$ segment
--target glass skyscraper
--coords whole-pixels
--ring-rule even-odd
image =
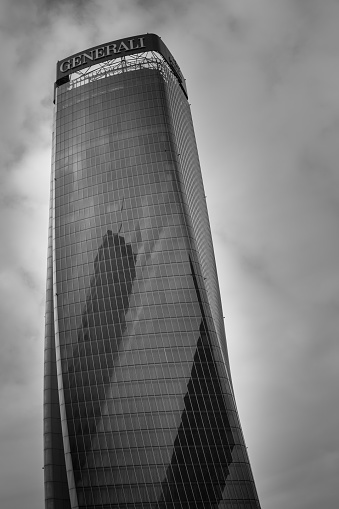
[[[45,509],[260,509],[233,394],[220,297],[205,197],[185,82],[178,65],[160,38],[151,33],[94,47],[58,62],[55,98],[46,311],[44,412],[45,482]]]

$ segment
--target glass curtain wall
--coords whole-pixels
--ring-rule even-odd
[[[108,77],[73,88],[67,83],[57,88],[53,163],[46,320],[45,447],[45,478],[46,508],[157,509],[173,508],[258,509],[259,505],[232,392],[218,285],[201,175],[188,101],[165,62],[162,70],[144,69]]]

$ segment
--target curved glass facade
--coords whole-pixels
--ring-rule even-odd
[[[186,96],[167,64],[159,59],[158,68],[142,68],[109,76],[77,86],[66,83],[57,87],[51,187],[51,206],[47,290],[45,370],[45,509],[87,508],[116,509],[208,509],[259,509],[259,504],[233,396],[217,277],[204,193],[190,112]]]

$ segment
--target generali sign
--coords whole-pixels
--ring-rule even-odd
[[[72,73],[95,64],[120,57],[126,55],[130,55],[143,52],[154,51],[160,53],[169,65],[177,78],[187,97],[185,81],[178,65],[166,46],[158,36],[154,34],[144,34],[124,39],[121,39],[88,49],[73,55],[62,60],[57,63],[57,76],[56,86],[59,86]]]
[[[63,75],[69,71],[72,71],[83,65],[90,66],[93,62],[104,59],[110,59],[115,56],[122,56],[121,53],[131,52],[146,47],[144,43],[144,37],[136,38],[134,38],[106,44],[106,45],[97,47],[71,57],[62,61],[59,65],[59,70]]]

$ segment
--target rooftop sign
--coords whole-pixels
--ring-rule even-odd
[[[102,45],[93,47],[84,51],[75,54],[62,60],[57,62],[56,87],[65,81],[70,74],[95,64],[125,56],[143,52],[154,51],[160,53],[171,68],[178,80],[187,97],[187,92],[184,78],[178,65],[166,46],[158,36],[154,34],[144,34],[128,38],[116,40]]]

